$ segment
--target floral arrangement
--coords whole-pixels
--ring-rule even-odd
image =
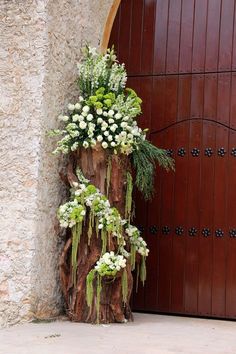
[[[96,296],[97,315],[99,320],[100,297],[102,286],[102,279],[109,277],[115,278],[121,272],[122,284],[122,293],[124,304],[127,300],[127,264],[134,270],[137,263],[137,253],[142,260],[138,264],[138,275],[143,283],[146,277],[146,269],[145,262],[149,252],[146,242],[141,236],[137,227],[131,225],[132,217],[132,204],[133,178],[130,169],[126,174],[126,186],[125,209],[123,218],[117,209],[111,205],[108,199],[110,178],[111,178],[111,155],[127,155],[136,174],[135,185],[142,192],[145,199],[149,199],[153,193],[153,182],[156,162],[168,170],[173,167],[173,160],[167,156],[166,151],[156,147],[147,140],[147,129],[138,128],[137,118],[141,113],[141,100],[133,90],[126,87],[127,76],[124,64],[118,63],[113,49],[108,49],[105,54],[99,54],[96,49],[85,46],[82,60],[78,66],[80,96],[76,102],[68,104],[67,113],[58,116],[63,128],[51,131],[51,136],[61,136],[54,153],[70,154],[79,149],[92,149],[98,145],[108,152],[106,184],[106,195],[102,194],[99,189],[87,180],[80,169],[76,170],[78,181],[73,183],[70,200],[59,207],[58,216],[61,227],[71,229],[72,237],[72,246],[71,257],[74,286],[76,282],[78,249],[86,220],[87,220],[87,244],[90,245],[92,235],[96,232],[97,237],[101,239],[101,254],[87,276],[86,297],[88,306],[92,306],[94,295],[94,282],[96,278],[97,289]],[[111,240],[115,240],[116,248],[112,249],[110,245]]]

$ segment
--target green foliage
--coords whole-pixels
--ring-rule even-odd
[[[76,285],[77,266],[77,258],[78,248],[82,231],[82,222],[78,223],[72,227],[72,252],[71,256],[72,264],[72,272],[73,284]]]
[[[108,197],[110,185],[111,176],[112,164],[111,156],[109,155],[107,163],[106,178],[106,193],[107,197]]]
[[[123,302],[125,303],[127,302],[128,290],[128,284],[127,271],[128,270],[124,269],[122,275],[122,292]]]
[[[147,257],[143,256],[141,261],[140,274],[140,279],[144,286],[144,283],[146,279],[146,258]]]
[[[98,273],[97,276],[97,286],[96,307],[97,319],[97,323],[99,323],[100,319],[100,302],[101,298],[102,284],[102,279],[100,275]]]
[[[136,179],[135,183],[138,189],[143,195],[146,200],[151,199],[153,195],[154,191],[154,179],[156,163],[157,163],[162,167],[168,171],[171,169],[174,170],[174,160],[167,155],[166,150],[158,148],[148,141],[146,140],[140,140],[140,144],[138,145],[138,149],[134,150],[131,157],[132,161],[136,174]]]
[[[92,269],[88,274],[86,278],[86,298],[87,304],[90,308],[91,307],[93,299],[93,284],[95,277],[96,273],[95,269]]]
[[[134,118],[141,114],[141,106],[142,100],[139,98],[134,90],[130,88],[126,88],[124,92],[117,96],[115,103],[113,105],[113,109],[117,110],[118,111],[123,115],[125,116],[129,116],[130,118]]]
[[[132,195],[133,187],[132,176],[129,171],[128,173],[127,171],[126,182],[126,192],[125,209],[125,218],[130,222],[132,206]]]

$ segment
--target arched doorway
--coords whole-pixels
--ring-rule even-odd
[[[110,39],[110,45],[114,44],[118,53],[119,60],[125,62],[128,70],[130,86],[134,87],[143,100],[143,114],[140,120],[142,127],[149,127],[151,140],[157,145],[167,149],[176,161],[176,174],[167,174],[162,171],[158,171],[155,183],[157,192],[155,198],[147,205],[137,197],[137,223],[142,227],[151,251],[148,261],[148,279],[144,289],[140,289],[134,300],[134,309],[158,312],[175,313],[227,318],[236,318],[236,110],[236,35],[235,0],[122,0],[113,27]]]

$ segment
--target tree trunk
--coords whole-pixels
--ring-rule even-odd
[[[121,281],[121,276],[117,276],[113,279],[106,279],[102,278],[102,289],[100,301],[100,313],[97,319],[96,306],[96,284],[94,284],[94,300],[90,309],[86,302],[86,278],[91,269],[93,269],[101,254],[102,245],[100,237],[97,237],[96,232],[93,232],[89,246],[87,240],[88,221],[84,226],[80,241],[77,258],[78,261],[76,286],[73,283],[72,277],[71,254],[71,249],[72,239],[71,230],[68,231],[67,238],[60,260],[60,276],[69,318],[74,321],[93,323],[99,321],[100,323],[123,322],[132,320],[132,315],[129,303],[133,285],[133,280],[131,272],[131,267],[128,261],[126,267],[128,279],[128,295],[126,304],[123,303]],[[71,156],[67,171],[67,177],[71,186],[74,182],[78,182],[75,171],[78,166],[81,169],[85,177],[101,191],[105,196],[107,189],[106,180],[108,156],[107,151],[98,146],[93,149],[82,149],[77,153]],[[128,158],[123,155],[121,156],[113,155],[110,157],[111,167],[111,179],[108,197],[110,204],[118,209],[122,217],[124,218],[126,182],[126,170],[130,168]],[[117,245],[115,239],[111,237],[108,243],[107,251],[116,250]]]

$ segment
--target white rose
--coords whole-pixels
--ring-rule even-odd
[[[108,146],[107,142],[103,141],[105,142],[102,142],[102,146],[105,150]]]
[[[75,109],[78,110],[82,109],[81,108],[81,104],[80,103],[76,103],[75,105]]]
[[[117,125],[115,124],[113,124],[110,128],[111,131],[114,132],[115,132],[116,128],[117,130]]]
[[[103,123],[103,119],[99,117],[97,120],[98,125],[99,124],[102,124]]]
[[[79,124],[79,126],[81,129],[85,129],[87,127],[87,123],[83,121],[82,120]]]
[[[99,224],[98,227],[98,229],[102,229],[103,228],[103,224]]]
[[[76,114],[72,116],[72,120],[73,122],[77,122],[79,120],[79,116],[80,115]]]
[[[80,114],[78,119],[81,123],[81,121],[84,121],[84,117],[81,115]]]
[[[108,128],[106,126],[102,126],[101,129],[103,131],[104,131]]]
[[[96,112],[98,115],[102,115],[103,114],[103,110],[100,108],[99,107],[96,111]]]
[[[104,118],[105,117],[109,116],[108,115],[108,114],[105,110],[103,113]]]
[[[108,112],[108,116],[112,117],[114,115],[114,111],[113,110],[109,110]]]
[[[107,132],[106,130],[104,133],[104,136],[108,136],[109,134],[108,130]]]
[[[88,114],[87,116],[87,120],[90,121],[92,121],[93,117],[93,115],[92,114]]]
[[[128,124],[126,123],[128,122],[123,122],[120,124],[122,128],[126,128]]]
[[[87,149],[89,147],[89,143],[86,141],[83,142],[83,147]]]
[[[129,116],[125,116],[124,118],[123,116],[123,121],[128,121],[129,120]]]
[[[103,136],[102,135],[98,135],[97,137],[97,141],[100,142],[103,140]]]
[[[111,124],[114,123],[114,119],[110,118],[109,118],[108,122]]]
[[[114,147],[116,146],[116,143],[115,142],[111,142],[111,146]]]
[[[116,113],[115,116],[116,119],[119,119],[123,116],[119,113]]]
[[[84,98],[81,96],[79,96],[79,100],[80,102],[84,101]]]
[[[67,107],[68,107],[68,110],[73,111],[75,109],[75,105],[74,104],[70,104],[70,102]]]
[[[84,106],[82,110],[83,112],[88,113],[90,109],[89,106],[85,105],[87,106]]]
[[[69,120],[69,117],[65,115],[64,115],[62,119],[65,123],[66,122]]]
[[[112,135],[108,135],[108,141],[112,141],[113,139]]]

